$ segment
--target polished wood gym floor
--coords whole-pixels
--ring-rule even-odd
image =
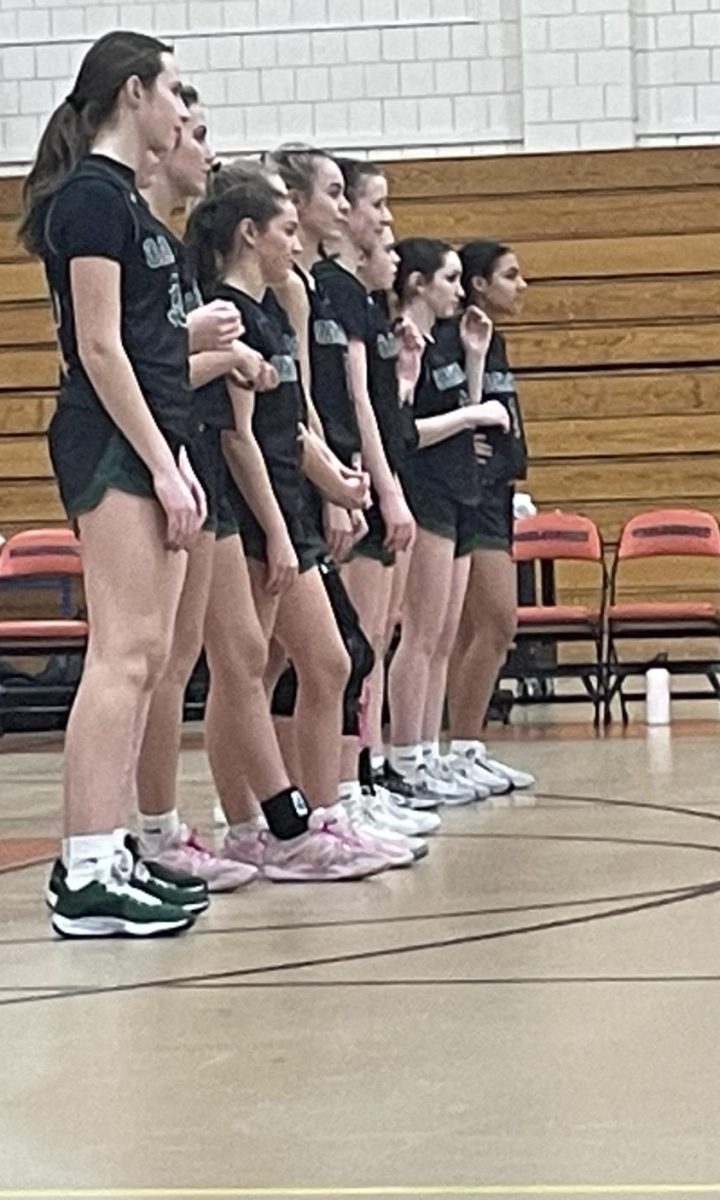
[[[218,1197],[592,1197],[720,1196],[720,820],[718,722],[705,719],[654,731],[635,725],[628,736],[596,740],[584,725],[517,728],[498,750],[539,777],[536,798],[449,812],[427,860],[416,868],[360,884],[298,887],[262,884],[216,901],[191,935],[171,942],[75,944],[51,938],[41,895],[59,816],[59,750],[51,743],[3,738],[0,761],[0,1197]],[[208,829],[212,791],[205,760],[194,736],[183,756],[181,791],[191,820]]]

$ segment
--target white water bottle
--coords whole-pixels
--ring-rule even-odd
[[[650,727],[670,724],[671,678],[670,673],[664,664],[667,660],[667,656],[663,655],[658,658],[646,672],[646,722]]]

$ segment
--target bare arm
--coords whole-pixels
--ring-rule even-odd
[[[361,449],[363,464],[369,472],[378,497],[397,491],[397,484],[388,464],[368,389],[366,346],[361,339],[351,338],[349,342],[348,357],[348,369],[350,389],[355,408],[361,441]]]
[[[265,462],[252,429],[252,418],[255,402],[255,393],[226,380],[235,420],[235,429],[222,432],[223,451],[232,477],[266,536],[266,548],[268,568],[267,589],[274,594],[278,594],[290,585],[297,574],[298,562],[288,534],[284,519],[271,485]]]
[[[120,265],[112,260],[99,258],[77,258],[70,262],[70,279],[79,358],[93,387],[107,412],[153,475],[176,468],[172,454],[143,396],[121,338]]]
[[[255,393],[227,381],[227,385],[235,421],[235,429],[223,431],[222,438],[223,451],[233,478],[255,517],[268,537],[285,529],[285,524],[268,476],[266,464],[252,429],[252,419],[255,403]]]
[[[393,474],[388,464],[368,390],[366,346],[360,338],[350,338],[348,354],[348,369],[350,389],[355,408],[361,441],[363,465],[368,470],[378,496],[379,507],[386,527],[385,546],[391,550],[402,551],[408,547],[414,534],[414,522],[398,480]]]

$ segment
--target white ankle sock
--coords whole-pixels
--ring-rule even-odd
[[[475,739],[452,739],[450,746],[450,752],[463,757],[467,755],[472,751],[474,757],[482,745]]]
[[[177,808],[162,814],[146,814],[140,813],[140,838],[142,853],[149,858],[156,857],[169,844],[177,838],[180,832],[180,822]]]
[[[241,839],[245,838],[249,835],[268,830],[268,824],[264,815],[260,813],[245,822],[236,823],[229,826],[228,835],[231,839]]]
[[[111,875],[115,850],[115,839],[113,833],[96,834],[75,836],[62,840],[62,859],[67,871],[67,885],[70,890],[79,890],[96,879],[107,881]]]
[[[403,746],[391,746],[389,749],[389,760],[391,767],[401,775],[406,775],[410,773],[418,766],[422,759],[422,748],[420,743]]]
[[[341,804],[348,801],[361,798],[362,794],[362,787],[358,780],[350,780],[348,781],[342,781],[339,786],[339,801]]]
[[[373,771],[379,771],[383,768],[385,760],[385,755],[383,751],[371,753],[371,764]]]
[[[435,739],[431,740],[423,740],[421,744],[423,758],[438,758],[440,754],[440,746],[439,739]]]

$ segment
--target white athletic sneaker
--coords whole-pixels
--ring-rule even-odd
[[[392,833],[388,830],[381,830],[367,817],[361,796],[345,800],[331,810],[324,810],[327,822],[326,829],[331,832],[351,846],[355,845],[363,851],[384,858],[386,867],[392,869],[411,866],[416,858],[408,840],[401,835]]]
[[[428,849],[426,841],[405,829],[397,827],[405,824],[406,814],[395,815],[384,805],[382,798],[378,798],[364,788],[359,803],[360,821],[360,828],[380,839],[410,850],[416,861],[427,856]]]
[[[476,753],[476,760],[480,762],[482,766],[509,782],[515,789],[522,790],[535,786],[536,780],[532,774],[516,769],[488,756],[488,752],[484,743],[479,743],[479,749]]]
[[[450,807],[470,803],[475,799],[475,792],[453,778],[449,778],[437,769],[430,770],[430,765],[427,760],[414,767],[402,778],[416,798],[427,805],[431,804],[435,806],[441,805]]]
[[[449,764],[456,777],[464,779],[468,785],[474,788],[478,800],[486,800],[492,795],[506,794],[513,789],[507,778],[500,776],[490,769],[479,760],[471,749],[463,754],[451,753],[443,760]]]
[[[413,810],[398,804],[390,791],[376,784],[373,789],[364,788],[363,793],[366,803],[371,802],[382,824],[408,837],[422,837],[435,833],[441,824],[441,819],[436,813]]]
[[[421,779],[424,771],[430,787],[439,798],[439,802],[446,806],[456,806],[469,803],[477,799],[475,785],[457,776],[450,763],[441,757],[433,757],[427,756],[416,770],[413,780],[414,785]]]
[[[213,807],[213,823],[216,828],[223,830],[227,829],[228,825],[224,810],[220,802],[216,801]]]
[[[375,787],[382,785],[389,792],[395,804],[401,807],[410,809],[414,812],[434,810],[438,805],[438,800],[426,795],[420,795],[416,794],[408,779],[398,772],[386,761],[383,771],[374,778]]]

